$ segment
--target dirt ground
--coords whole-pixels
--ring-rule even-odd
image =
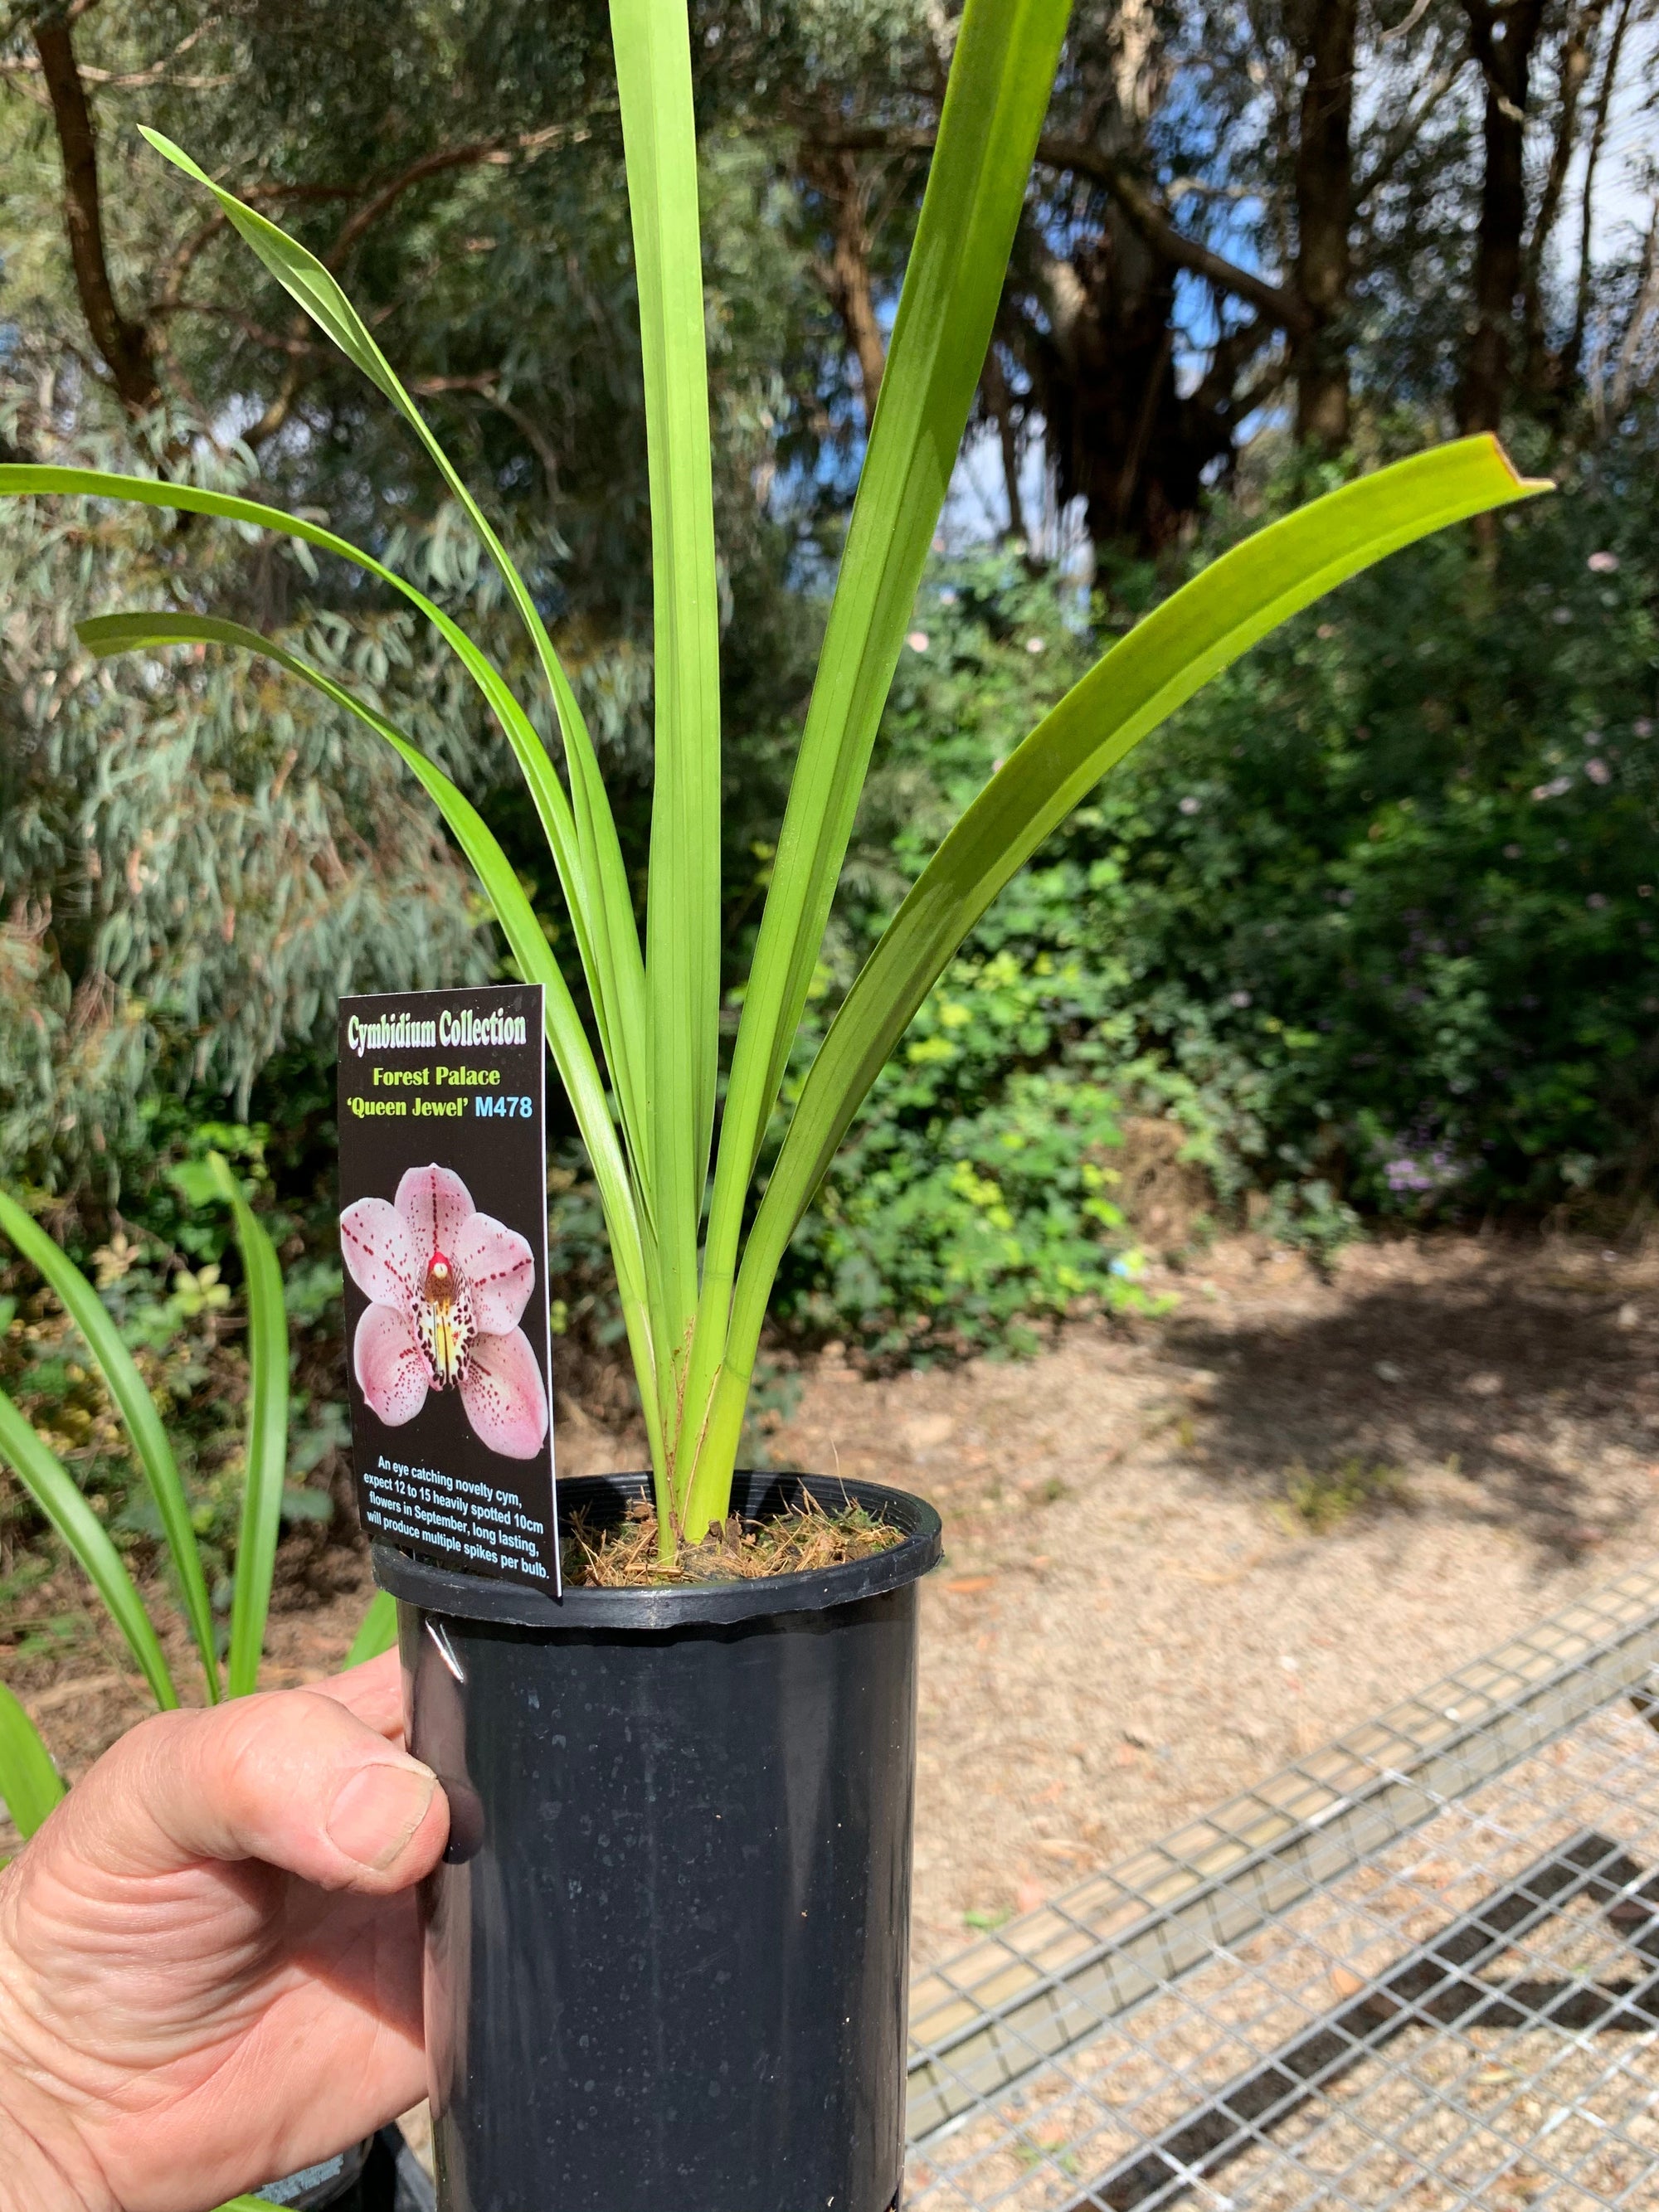
[[[915,1910],[917,1960],[936,1959],[1012,1910],[1025,1909],[1659,1548],[1659,1247],[1618,1254],[1579,1242],[1444,1237],[1352,1247],[1328,1277],[1261,1239],[1237,1238],[1157,1283],[1180,1300],[1164,1319],[1072,1326],[1039,1358],[866,1379],[831,1347],[805,1370],[799,1402],[770,1447],[774,1464],[885,1478],[931,1497],[946,1518],[947,1563],[924,1589]],[[120,1650],[65,1580],[46,1602],[86,1626],[70,1647],[28,1656],[0,1621],[0,1665],[72,1776],[144,1708]],[[272,1620],[267,1680],[295,1683],[338,1663],[367,1590],[360,1560],[337,1552]],[[565,1407],[560,1462],[569,1473],[638,1462],[633,1438]]]

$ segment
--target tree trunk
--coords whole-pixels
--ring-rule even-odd
[[[1626,35],[1632,14],[1632,0],[1620,0],[1604,64],[1586,157],[1581,191],[1577,267],[1573,325],[1562,352],[1561,377],[1564,383],[1576,383],[1581,374],[1593,279],[1592,240],[1594,234],[1597,172],[1607,137],[1613,94],[1618,82]]]
[[[1458,400],[1458,421],[1464,433],[1498,430],[1510,385],[1517,335],[1516,310],[1522,283],[1526,206],[1524,137],[1531,62],[1541,27],[1546,0],[1465,0],[1472,54],[1485,80],[1484,167],[1472,289],[1470,335]]]
[[[1358,0],[1304,0],[1295,11],[1297,40],[1305,64],[1294,177],[1297,234],[1295,284],[1307,313],[1306,327],[1297,335],[1292,362],[1297,387],[1297,431],[1299,441],[1330,452],[1340,451],[1348,441],[1350,392],[1346,345],[1340,325],[1347,304],[1351,270],[1350,240],[1353,195],[1352,126]]]
[[[1131,223],[1114,207],[1097,236],[1068,258],[1047,264],[1044,326],[1026,325],[1022,344],[1063,502],[1080,495],[1085,503],[1087,528],[1096,545],[1131,544],[1142,553],[1156,553],[1176,538],[1200,506],[1205,467],[1231,450],[1231,425],[1194,407],[1179,393],[1171,342],[1176,270],[1147,246]]]
[[[1569,168],[1577,147],[1581,100],[1590,73],[1609,0],[1583,0],[1569,20],[1562,41],[1556,124],[1553,148],[1524,258],[1522,384],[1534,406],[1546,410],[1559,402],[1569,376],[1565,351],[1549,346],[1546,324],[1545,278],[1549,246],[1562,207]]]
[[[805,164],[809,181],[823,202],[830,218],[831,249],[829,260],[819,266],[820,280],[841,321],[860,374],[861,399],[866,429],[872,424],[885,362],[884,343],[876,313],[870,270],[871,245],[864,185],[854,153],[845,150],[811,152]]]
[[[125,318],[116,301],[105,249],[94,131],[92,118],[74,55],[69,21],[61,17],[38,24],[34,36],[60,149],[64,180],[64,212],[78,296],[94,343],[124,406],[136,417],[154,410],[161,398],[147,328]]]
[[[1024,520],[1019,477],[1019,453],[1018,431],[1013,415],[1013,403],[994,337],[988,349],[981,380],[984,404],[996,428],[1009,517],[1003,534],[1005,541],[1015,544],[1028,553],[1031,550]]]

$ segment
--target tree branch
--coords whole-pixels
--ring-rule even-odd
[[[1659,202],[1656,198],[1646,235],[1642,267],[1634,306],[1618,356],[1609,392],[1611,413],[1616,420],[1629,403],[1647,323],[1659,303]]]
[[[1004,539],[1029,550],[1029,538],[1024,514],[1019,476],[1018,430],[1013,418],[1012,399],[994,337],[988,349],[981,381],[984,404],[994,424],[998,436],[1008,517]]]
[[[1294,334],[1304,330],[1309,318],[1293,292],[1242,267],[1182,231],[1126,163],[1085,140],[1046,135],[1039,140],[1035,158],[1042,166],[1085,178],[1109,192],[1148,246],[1168,264],[1206,278]],[[936,134],[931,129],[911,126],[857,126],[815,131],[816,144],[831,150],[932,153]]]
[[[1564,354],[1565,370],[1570,375],[1576,374],[1582,357],[1591,290],[1591,258],[1596,174],[1607,131],[1613,97],[1626,32],[1632,13],[1632,0],[1620,0],[1620,12],[1615,19],[1602,76],[1587,155],[1581,203],[1579,252],[1573,326]]]
[[[479,165],[507,166],[520,155],[533,154],[556,145],[584,143],[590,135],[587,131],[556,125],[507,140],[483,141],[436,150],[412,162],[376,191],[372,198],[345,222],[325,261],[331,269],[337,269],[359,239],[411,187],[430,177],[459,167]]]
[[[1581,94],[1590,71],[1608,0],[1583,0],[1571,19],[1562,40],[1557,119],[1550,160],[1524,256],[1522,321],[1528,380],[1536,386],[1544,369],[1543,268],[1545,255],[1560,210],[1568,169],[1577,144]]]
[[[1389,181],[1401,162],[1434,112],[1450,92],[1465,69],[1468,58],[1466,48],[1456,46],[1451,58],[1430,76],[1420,95],[1408,105],[1385,140],[1371,166],[1357,178],[1354,191],[1355,210],[1364,210],[1376,193]]]
[[[258,346],[297,359],[332,359],[333,348],[303,336],[310,325],[305,317],[297,318],[295,325],[285,332],[270,329],[231,304],[213,301],[179,298],[159,302],[154,312],[158,319],[181,313],[203,315],[227,322]]]
[[[485,395],[492,405],[519,429],[537,455],[544,471],[550,500],[557,498],[560,474],[558,457],[553,445],[532,416],[501,392],[497,383],[486,388]]]
[[[243,442],[255,453],[283,428],[289,416],[303,381],[305,364],[298,356],[289,359],[278,387],[260,417],[243,433]]]
[[[1305,306],[1292,291],[1233,263],[1181,229],[1124,162],[1082,142],[1046,136],[1039,141],[1036,159],[1043,165],[1085,177],[1108,191],[1148,246],[1169,264],[1203,277],[1246,303],[1293,335],[1302,334],[1310,321]]]
[[[1543,27],[1547,0],[1507,0],[1507,5],[1488,5],[1486,0],[1463,0],[1471,54],[1482,72],[1486,91],[1482,124],[1484,158],[1471,286],[1473,312],[1456,405],[1462,433],[1498,430],[1515,368],[1516,308],[1522,288],[1527,196],[1525,128],[1533,56]]]
[[[804,164],[806,178],[830,212],[832,241],[830,260],[815,264],[819,280],[838,316],[859,368],[861,401],[866,429],[873,423],[877,399],[885,366],[885,348],[877,315],[870,271],[871,240],[864,188],[853,153],[843,149],[830,155],[809,154]]]
[[[165,81],[190,90],[218,88],[234,80],[228,73],[210,77],[167,78],[169,67],[219,23],[220,17],[210,15],[185,35],[167,56],[139,70],[120,73],[89,65],[82,66],[79,72],[83,82],[116,89],[139,88]],[[41,74],[44,65],[39,55],[11,57],[0,64],[0,75],[14,76]],[[82,9],[70,9],[63,21],[72,21]]]
[[[174,252],[153,313],[158,318],[182,313],[203,313],[228,320],[255,343],[289,356],[279,386],[261,416],[243,434],[243,441],[254,450],[276,434],[289,420],[311,363],[330,357],[330,349],[307,338],[308,319],[297,313],[285,332],[269,330],[228,305],[185,299],[182,288],[191,267],[228,222],[221,212],[205,221]],[[373,191],[371,198],[346,218],[323,261],[331,270],[337,269],[366,232],[412,186],[429,177],[466,165],[501,165],[557,143],[578,143],[590,134],[560,125],[520,135],[512,140],[477,142],[440,149],[410,164]],[[270,199],[337,200],[356,197],[352,186],[267,182],[246,187],[240,196],[249,202]],[[429,379],[410,388],[428,394],[442,390],[470,389],[489,392],[495,380],[489,378]]]

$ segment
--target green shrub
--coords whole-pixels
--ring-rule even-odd
[[[1255,649],[1109,779],[987,918],[883,1082],[825,1186],[826,1228],[805,1237],[797,1311],[845,1310],[844,1197],[902,1145],[898,1127],[941,1135],[1009,1114],[1012,1081],[1041,1070],[1173,1115],[1225,1201],[1266,1188],[1274,1229],[1322,1251],[1352,1231],[1357,1211],[1411,1217],[1544,1206],[1593,1188],[1629,1202],[1650,1179],[1659,1036],[1659,512],[1644,441],[1634,437],[1557,500],[1503,520],[1492,561],[1455,536],[1407,551]],[[1010,556],[945,568],[927,589],[890,712],[864,829],[862,869],[845,886],[843,957],[850,962],[945,819],[1092,647],[1077,590],[1030,578]],[[952,1032],[949,1099],[916,1119],[915,1046],[932,1050],[951,992],[969,1018]],[[865,1263],[893,1272],[889,1298],[862,1293],[869,1313],[905,1309],[916,1221],[901,1237],[864,1236]],[[1115,577],[1106,622],[1125,620],[1152,588],[1152,578]],[[937,1190],[943,1226],[949,1174],[905,1182],[908,1204]],[[1056,1146],[1073,1092],[1055,1083]]]
[[[793,1307],[800,1320],[851,1331],[875,1355],[904,1351],[925,1361],[929,1338],[942,1349],[1034,1347],[1033,1321],[1072,1311],[1083,1301],[1145,1304],[1134,1285],[1140,1258],[1117,1237],[1123,1218],[1108,1194],[1117,1176],[1107,1163],[1121,1139],[1115,1098],[1098,1086],[1070,1074],[1015,1071],[994,1099],[971,1115],[940,1110],[922,1072],[887,1074],[869,1120],[835,1165],[802,1243],[817,1279]]]

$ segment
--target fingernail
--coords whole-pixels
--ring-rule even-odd
[[[374,1870],[386,1870],[397,1861],[423,1819],[438,1785],[434,1773],[419,1763],[381,1760],[360,1769],[345,1781],[337,1794],[325,1823],[328,1836],[345,1856]]]

